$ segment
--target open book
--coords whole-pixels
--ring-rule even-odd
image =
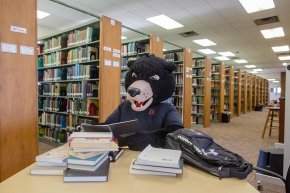
[[[82,129],[82,131],[89,132],[111,132],[113,133],[113,137],[119,139],[120,137],[124,137],[132,135],[136,133],[140,132],[140,125],[138,120],[136,119],[132,120],[126,121],[116,123],[99,125],[93,125],[83,124],[81,125]]]

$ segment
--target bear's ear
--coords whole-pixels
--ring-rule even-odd
[[[130,60],[127,62],[127,66],[130,68],[131,68],[135,61],[136,60]]]
[[[175,63],[173,62],[166,62],[165,66],[163,67],[168,71],[170,72],[168,73],[172,73],[175,69],[176,71],[176,67],[177,68]]]

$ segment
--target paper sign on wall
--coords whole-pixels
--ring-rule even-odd
[[[120,54],[118,53],[113,53],[113,57],[120,58]]]
[[[120,54],[120,50],[118,49],[113,49],[113,53],[117,53]]]
[[[10,31],[16,32],[19,33],[27,34],[27,29],[25,28],[20,27],[11,25],[10,27]]]
[[[3,43],[2,41],[1,46],[1,50],[2,52],[13,53],[17,53],[17,45],[15,44]]]
[[[111,52],[111,47],[104,46],[103,50],[106,51]]]
[[[107,66],[111,66],[111,62],[113,61],[106,59],[104,61],[104,65]]]
[[[30,55],[33,56],[34,54],[34,48],[33,47],[20,45],[20,54],[26,55]]]
[[[113,67],[119,67],[120,65],[119,61],[114,60],[113,63]]]

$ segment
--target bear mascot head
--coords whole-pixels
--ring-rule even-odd
[[[165,135],[178,129],[183,127],[181,119],[175,107],[171,104],[164,101],[172,96],[175,90],[175,81],[173,72],[176,68],[175,63],[166,61],[164,59],[150,55],[139,58],[134,61],[129,61],[128,64],[129,69],[125,78],[125,88],[127,92],[127,100],[120,104],[116,110],[107,118],[106,123],[113,123],[137,119],[140,124],[140,128],[141,132],[129,136],[123,139],[118,139],[119,146],[128,145],[130,149],[137,150],[142,150],[149,144],[156,147],[162,147],[164,144]]]
[[[175,82],[174,77],[172,72],[176,69],[175,63],[166,61],[153,55],[149,55],[151,56],[143,57],[135,61],[129,61],[128,64],[129,70],[126,75],[125,82],[125,88],[127,92],[127,100],[131,101],[131,106],[134,111],[143,111],[149,107],[157,104],[172,96],[174,92],[175,88]]]

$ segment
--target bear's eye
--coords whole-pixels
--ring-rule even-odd
[[[133,72],[132,74],[132,78],[138,78],[137,74]]]
[[[159,80],[161,78],[157,75],[155,75],[148,78],[151,80]]]

